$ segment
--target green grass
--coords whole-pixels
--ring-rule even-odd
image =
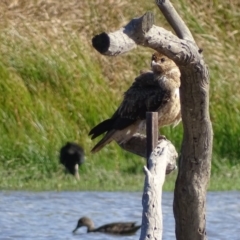
[[[72,0],[66,1],[53,0],[48,2],[19,0],[16,5],[3,0],[0,4],[3,13],[0,17],[0,143],[0,189],[64,190],[68,189],[77,190],[141,190],[143,182],[142,173],[143,159],[123,151],[115,144],[111,144],[97,154],[90,154],[90,150],[96,141],[89,138],[88,133],[92,127],[112,114],[121,100],[123,93],[131,83],[140,70],[149,68],[150,58],[152,50],[140,47],[123,56],[113,57],[103,57],[91,47],[91,37],[103,31],[114,31],[128,22],[131,18],[143,15],[148,10],[153,11],[156,17],[156,24],[171,29],[152,2],[143,1],[131,3],[124,1],[85,1],[77,2]],[[240,58],[239,53],[240,31],[240,5],[237,0],[229,2],[219,1],[204,4],[200,1],[187,1],[172,2],[191,30],[198,44],[204,51],[205,60],[209,67],[211,80],[210,99],[210,111],[214,132],[211,190],[239,189],[238,177],[240,173],[240,140],[239,136],[240,128],[240,79]],[[86,163],[81,170],[82,180],[79,184],[69,176],[65,176],[58,162],[59,149],[67,141],[76,141],[84,147],[86,154]],[[173,129],[169,127],[161,130],[174,144],[179,152],[182,138],[182,124]],[[174,186],[174,173],[165,183],[165,190],[172,190]]]
[[[47,191],[51,190],[58,191],[111,191],[142,191],[144,182],[144,173],[140,172],[136,174],[131,174],[118,171],[108,171],[102,168],[100,169],[89,169],[89,165],[84,167],[80,170],[80,181],[78,181],[70,175],[64,173],[63,168],[59,167],[57,170],[50,174],[40,174],[38,170],[30,165],[27,173],[25,168],[20,168],[17,170],[0,171],[2,178],[0,190],[20,190],[43,191]],[[235,168],[222,167],[220,171],[212,174],[208,189],[210,191],[240,190],[240,182],[239,173],[240,169],[235,167]],[[175,182],[177,175],[177,170],[169,175],[166,176],[165,182],[163,188],[164,191],[174,191]]]

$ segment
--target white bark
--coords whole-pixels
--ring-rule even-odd
[[[145,165],[144,169],[145,175],[146,175],[142,200],[143,209],[141,233],[140,240],[162,240],[162,233],[163,229],[162,225],[162,209],[161,205],[162,201],[162,189],[165,179],[165,174],[167,166],[174,158],[175,162],[178,155],[173,145],[168,141],[164,139],[160,139],[158,146],[154,150],[148,160],[149,170]]]

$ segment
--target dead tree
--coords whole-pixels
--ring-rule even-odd
[[[162,194],[162,189],[165,179],[165,174],[171,173],[176,167],[176,160],[178,155],[172,143],[164,138],[160,138],[157,143],[157,147],[153,151],[149,157],[148,162],[148,169],[145,165],[144,169],[145,175],[145,180],[142,201],[143,208],[142,221],[141,233],[140,240],[147,240],[151,239],[154,240],[156,239],[161,240],[163,228],[162,227],[162,210],[161,206]],[[146,157],[146,136],[136,134],[131,140],[126,143],[121,145],[123,148],[143,157]]]
[[[180,94],[183,128],[184,130],[183,139],[179,161],[179,169],[174,192],[174,213],[176,225],[176,238],[180,240],[198,240],[206,239],[206,191],[210,175],[212,147],[212,128],[209,113],[209,78],[207,66],[205,65],[201,49],[196,44],[191,33],[172,5],[169,0],[156,0],[157,5],[177,35],[175,35],[163,28],[154,25],[153,15],[149,12],[139,18],[132,19],[126,26],[112,33],[103,33],[94,37],[92,41],[94,47],[102,54],[110,56],[114,56],[129,51],[139,45],[151,48],[164,54],[175,62],[178,66],[181,72],[181,81]]]

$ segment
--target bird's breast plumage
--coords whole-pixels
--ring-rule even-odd
[[[158,120],[159,127],[172,124],[176,125],[180,122],[181,118],[181,109],[179,97],[179,88],[175,88],[177,89],[173,89],[171,96],[169,99],[169,100],[165,105],[158,109],[158,116],[159,122]]]

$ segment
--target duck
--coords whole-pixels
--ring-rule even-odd
[[[79,218],[76,228],[73,231],[73,235],[78,229],[79,228],[84,226],[87,227],[87,233],[94,232],[98,232],[110,234],[119,235],[131,235],[135,234],[137,230],[142,226],[140,225],[136,225],[136,223],[134,222],[115,222],[107,224],[104,225],[97,228],[94,227],[94,224],[92,220],[88,217],[84,217],[86,216]]]
[[[61,147],[60,151],[59,160],[61,164],[63,164],[66,169],[69,173],[73,175],[79,180],[79,174],[78,170],[80,165],[84,163],[84,149],[78,144],[74,142],[68,142],[63,146]]]

